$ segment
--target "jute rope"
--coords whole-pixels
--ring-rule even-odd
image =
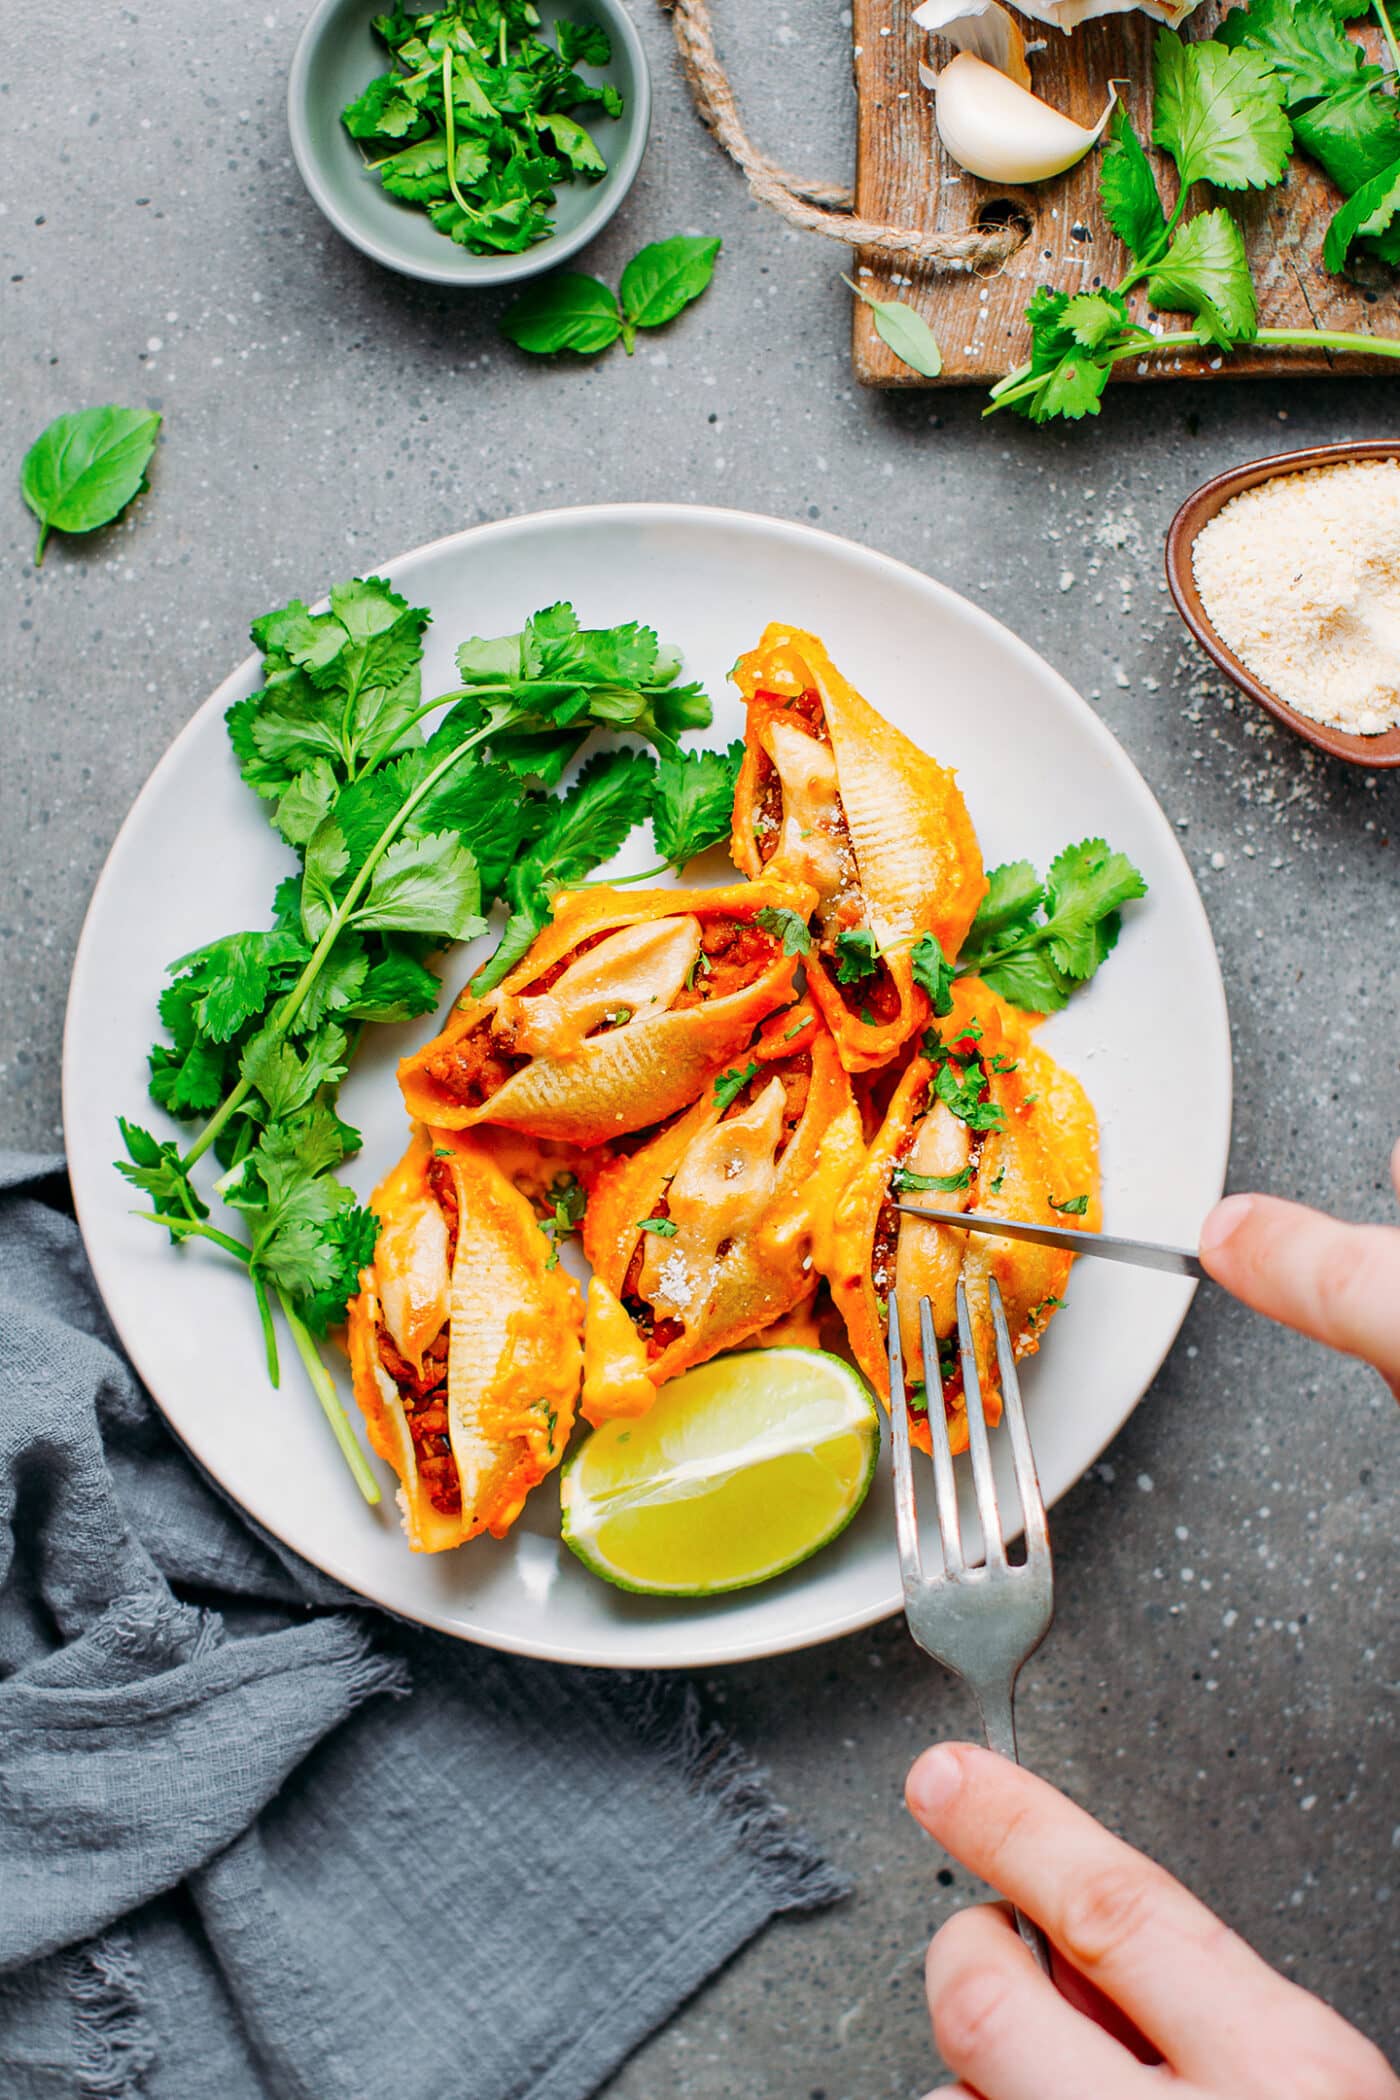
[[[872,249],[919,263],[984,271],[1002,266],[1025,238],[1017,228],[1005,226],[950,234],[890,226],[856,216],[849,187],[806,181],[788,172],[754,146],[740,119],[732,88],[715,49],[707,0],[659,0],[671,13],[675,39],[698,113],[717,140],[742,171],[754,195],[793,225],[839,240],[847,246]]]

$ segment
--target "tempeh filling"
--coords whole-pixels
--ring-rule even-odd
[[[753,825],[756,849],[765,868],[781,850],[782,862],[811,882],[818,892],[818,904],[810,922],[818,958],[851,1016],[867,1025],[888,1026],[898,1019],[901,1009],[900,993],[883,957],[871,955],[869,969],[853,975],[851,954],[842,950],[841,935],[869,931],[869,914],[844,807],[838,789],[830,737],[819,693],[810,689],[791,699],[762,689],[754,698],[772,710],[768,738],[778,751],[778,759],[760,742],[757,754],[757,790]],[[823,757],[809,752],[802,785],[799,737],[819,747]],[[788,780],[779,760],[786,754]]]
[[[447,1044],[423,1067],[428,1078],[450,1099],[471,1111],[482,1106],[532,1060],[530,1051],[520,1048],[520,1027],[515,1015],[553,990],[567,970],[616,931],[609,927],[587,937],[522,990],[511,1003],[511,1012],[495,1009],[474,1028]],[[712,914],[702,917],[694,965],[665,1008],[670,1013],[692,1010],[747,989],[769,968],[779,952],[779,941],[752,920],[735,915]],[[584,1040],[596,1040],[655,1015],[639,1012],[624,1000],[605,1011],[585,1033]]]

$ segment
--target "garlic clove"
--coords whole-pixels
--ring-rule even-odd
[[[1031,80],[1024,37],[1017,22],[997,0],[924,0],[911,17],[913,22],[930,33],[948,39],[958,51],[972,54],[1029,90]],[[926,69],[921,63],[920,75],[927,85]]]
[[[1072,167],[1086,155],[1101,136],[1116,103],[1116,88],[1110,85],[1108,102],[1096,126],[1086,129],[1054,109],[993,66],[964,51],[936,75],[935,112],[940,138],[949,155],[968,172],[992,182],[1023,185],[1045,180]]]
[[[1153,19],[1175,27],[1194,11],[1201,0],[1016,0],[1018,11],[1032,19],[1058,28],[1067,34],[1084,21],[1124,12],[1139,11]]]

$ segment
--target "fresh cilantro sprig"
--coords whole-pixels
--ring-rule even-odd
[[[668,778],[692,780],[676,738],[710,718],[700,687],[679,683],[680,657],[639,624],[584,631],[568,605],[548,607],[516,634],[465,643],[458,654],[459,686],[425,702],[420,681],[426,615],[376,577],[336,587],[323,614],[296,602],[254,624],[265,681],[227,714],[229,735],[242,772],[301,865],[277,887],[271,927],[224,936],[176,960],[159,1004],[165,1035],[150,1051],[151,1096],[175,1118],[201,1124],[185,1149],[124,1120],[122,1172],[148,1200],[147,1216],[178,1240],[206,1239],[246,1267],[258,1307],[272,1382],[278,1379],[275,1302],[364,1494],[379,1494],[315,1344],[341,1320],[376,1241],[377,1223],[337,1175],[360,1138],[335,1112],[336,1096],[363,1027],[430,1013],[440,993],[428,956],[483,931],[498,896],[509,903],[504,966],[548,916],[550,889],[581,878],[616,849],[653,802],[659,764],[643,749],[600,751],[564,795],[553,793],[565,766],[592,730],[626,728],[655,746]],[[243,1228],[241,1236],[215,1225],[192,1172],[211,1149],[225,1170],[215,1190]],[[712,822],[713,782],[681,795],[675,830],[682,843]],[[582,1192],[556,1191],[555,1238],[578,1221]]]
[[[1356,6],[1334,7],[1331,0],[1254,0],[1224,16],[1216,35],[1221,45],[1248,50],[1270,67],[1278,81],[1298,146],[1319,163],[1347,200],[1334,217],[1324,239],[1323,260],[1328,270],[1341,271],[1357,241],[1388,264],[1400,263],[1400,228],[1394,224],[1400,205],[1400,108],[1393,71],[1400,68],[1400,51],[1385,0],[1374,0],[1374,9],[1390,54],[1392,77],[1369,61],[1363,47],[1346,34],[1341,16],[1367,11]]]
[[[988,890],[959,955],[958,973],[977,975],[1008,1002],[1039,1014],[1061,1010],[1075,989],[1090,979],[1117,942],[1123,905],[1146,894],[1146,881],[1124,853],[1112,850],[1101,838],[1068,846],[1053,860],[1043,883],[1029,861],[1011,862],[990,870]]]
[[[532,285],[508,306],[499,323],[502,334],[519,348],[533,355],[551,355],[567,350],[579,355],[596,355],[620,339],[628,357],[634,352],[638,330],[665,326],[708,288],[722,243],[719,237],[679,236],[644,246],[623,269],[617,296],[598,278],[576,272],[559,272]]]
[[[1359,50],[1340,32],[1331,0],[1253,0],[1249,8],[1228,15],[1219,40],[1184,41],[1171,30],[1160,30],[1154,50],[1154,142],[1172,157],[1178,177],[1176,202],[1166,211],[1152,167],[1125,109],[1116,109],[1101,164],[1100,194],[1106,216],[1129,252],[1131,266],[1118,285],[1072,295],[1039,287],[1025,311],[1032,337],[1027,361],[992,387],[987,414],[1009,407],[1037,422],[1095,415],[1114,367],[1122,361],[1259,344],[1400,357],[1400,339],[1331,329],[1259,329],[1257,299],[1240,224],[1223,206],[1188,212],[1198,182],[1233,191],[1268,188],[1284,177],[1293,136],[1347,175],[1354,194],[1330,229],[1326,260],[1338,269],[1355,238],[1393,237],[1400,260],[1400,235],[1387,232],[1400,206],[1400,161],[1392,112],[1383,111]],[[1141,282],[1154,309],[1196,316],[1189,331],[1155,332],[1132,319],[1125,296]]]
[[[376,78],[342,112],[342,121],[387,193],[407,204],[423,206],[436,229],[473,252],[519,252],[550,235],[557,184],[577,178],[593,183],[607,173],[604,155],[575,111],[592,106],[615,118],[623,107],[616,88],[587,80],[575,68],[606,66],[612,54],[608,36],[598,24],[560,20],[552,47],[539,32],[539,16],[526,0],[454,0],[429,8],[396,1],[371,24],[390,55],[390,70]]]

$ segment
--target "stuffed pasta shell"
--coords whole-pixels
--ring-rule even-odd
[[[930,1031],[898,1082],[873,1141],[838,1205],[826,1253],[831,1292],[845,1319],[853,1353],[883,1398],[889,1401],[886,1307],[892,1290],[898,1305],[914,1440],[929,1448],[927,1412],[942,1384],[954,1452],[967,1448],[967,1427],[956,1343],[955,1293],[960,1279],[967,1289],[989,1420],[999,1415],[987,1282],[997,1278],[1018,1360],[1036,1349],[1062,1299],[1073,1256],[1062,1251],[921,1222],[894,1208],[897,1201],[997,1212],[1023,1220],[1098,1229],[1100,1214],[1096,1118],[1080,1083],[1035,1043],[1029,1019],[974,979],[956,985],[953,1012]],[[928,1296],[940,1345],[940,1365],[923,1364],[918,1306]]]
[[[488,1121],[545,1139],[594,1146],[653,1124],[683,1110],[748,1041],[762,1018],[791,998],[796,961],[770,926],[775,910],[808,912],[812,895],[804,886],[771,880],[706,890],[625,891],[603,887],[561,896],[552,921],[514,971],[482,1000],[465,992],[437,1037],[398,1068],[409,1113],[439,1128],[467,1128]]]
[[[373,1448],[398,1473],[405,1532],[414,1551],[432,1552],[454,1547],[485,1531],[501,1538],[519,1514],[528,1494],[560,1461],[572,1426],[581,1375],[581,1300],[577,1285],[558,1267],[529,1202],[488,1152],[471,1137],[418,1128],[404,1157],[371,1198],[381,1225],[374,1257],[348,1310],[348,1338],[354,1386]]]
[[[912,956],[920,935],[930,934],[953,961],[986,889],[977,837],[954,776],[881,717],[840,675],[815,635],[773,624],[733,672],[747,705],[746,750],[736,793],[731,850],[735,864],[751,876],[801,881],[817,892],[806,981],[851,1072],[887,1065],[928,1017],[928,1002],[915,983]]]
[[[593,1270],[586,1311],[583,1413],[592,1422],[647,1410],[663,1382],[810,1306],[817,1280],[814,1242],[860,1152],[860,1123],[832,1037],[814,1008],[804,1003],[770,1019],[734,1067],[721,1075],[689,1111],[601,1169],[590,1195],[582,1236]]]

